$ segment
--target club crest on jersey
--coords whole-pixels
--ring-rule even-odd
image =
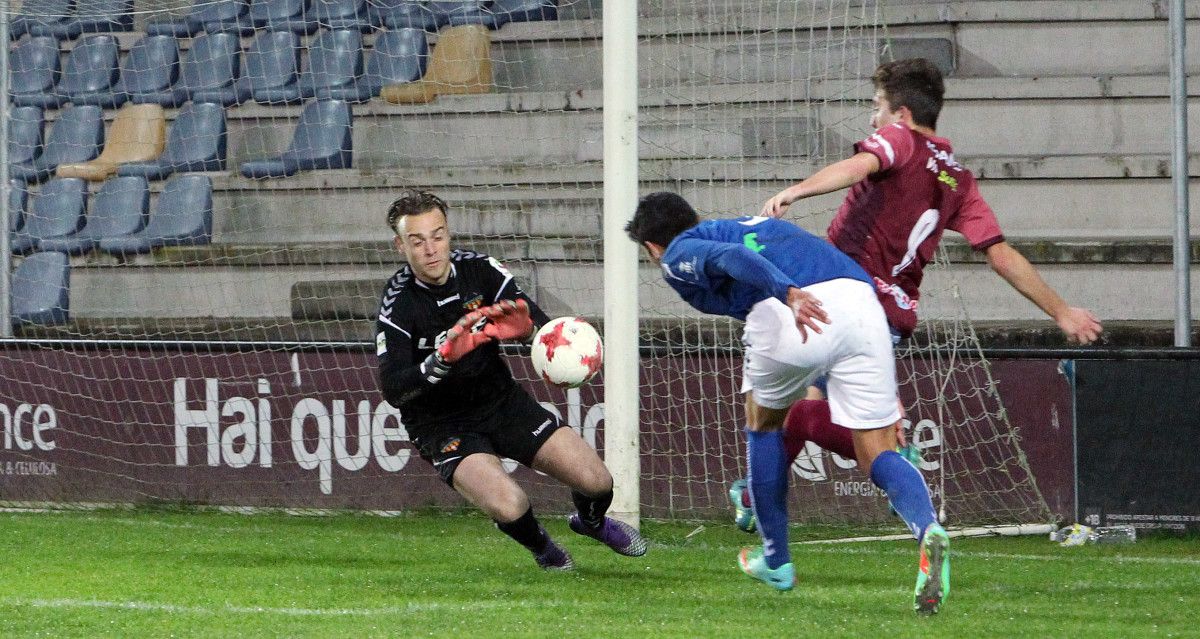
[[[483,300],[482,295],[477,295],[469,300],[468,300],[463,303],[463,307],[467,312],[476,310],[482,306]]]
[[[461,444],[461,438],[453,438],[443,443],[440,452],[444,453],[456,452]]]

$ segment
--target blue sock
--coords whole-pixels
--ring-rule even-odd
[[[756,432],[747,430],[747,440],[749,473],[748,482],[753,509],[764,546],[764,559],[769,568],[774,569],[791,561],[788,541],[786,500],[788,487],[787,474],[787,463],[782,432]]]
[[[893,508],[905,522],[919,541],[928,525],[936,521],[936,516],[927,487],[918,469],[896,452],[889,450],[880,454],[871,465],[870,475],[873,483],[885,491]]]

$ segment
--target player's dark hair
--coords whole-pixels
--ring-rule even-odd
[[[907,107],[911,112],[915,124],[931,128],[935,128],[942,105],[945,88],[941,72],[933,63],[924,58],[912,58],[883,63],[877,68],[872,77],[872,82],[877,90],[882,90],[892,109]]]
[[[448,208],[446,202],[439,197],[427,191],[414,189],[404,191],[390,206],[387,213],[387,224],[395,233],[397,229],[396,225],[399,218],[409,215],[418,215],[436,208],[441,211],[444,215],[448,214]]]
[[[699,223],[699,216],[687,201],[679,195],[671,192],[657,192],[645,196],[639,201],[634,217],[626,226],[625,230],[631,239],[640,244],[647,241],[666,247],[677,235]]]

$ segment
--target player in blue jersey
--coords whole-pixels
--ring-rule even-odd
[[[786,501],[788,465],[781,428],[789,409],[817,376],[828,375],[828,400],[833,421],[852,430],[854,449],[860,468],[868,470],[872,481],[887,493],[894,508],[921,543],[921,562],[941,568],[919,574],[915,598],[918,612],[935,613],[949,588],[948,537],[937,521],[929,493],[919,470],[897,453],[896,425],[900,418],[891,335],[870,276],[854,261],[827,242],[788,222],[763,216],[701,222],[693,208],[678,194],[662,192],[643,197],[626,231],[660,265],[666,282],[687,302],[700,311],[744,320],[744,380],[750,494],[763,545],[759,551],[742,550],[738,560],[745,573],[779,590],[791,590],[796,579],[788,545]]]

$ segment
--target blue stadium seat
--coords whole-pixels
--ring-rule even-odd
[[[25,33],[32,33],[32,29],[36,26],[48,28],[69,22],[74,16],[75,0],[36,0],[36,12],[30,9],[35,4],[30,2],[22,6],[27,9],[16,15],[14,21],[15,29],[10,25],[10,37],[18,38]]]
[[[110,35],[98,35],[89,37],[71,51],[67,58],[61,78],[56,88],[56,92],[63,95],[72,103],[78,105],[94,104],[106,108],[115,108],[120,101],[112,89],[119,76],[119,48],[116,39]]]
[[[28,199],[28,193],[26,184],[19,180],[10,180],[9,207],[9,229],[10,235],[21,231],[23,227]]]
[[[376,25],[373,21],[374,16],[369,12],[366,0],[310,0],[308,8],[304,15],[304,22],[316,22],[319,27],[329,29],[357,29],[363,32],[371,31]],[[292,23],[288,22],[284,28],[294,31]]]
[[[317,29],[318,25],[315,20],[307,20],[306,15],[308,4],[307,0],[253,0],[250,9],[250,18],[254,27],[275,30],[290,30],[297,33],[310,34]]]
[[[297,82],[300,63],[300,50],[299,35],[288,31],[263,31],[253,42],[245,55],[245,70],[237,85],[239,94],[248,93],[255,101],[265,104],[285,104],[296,103],[302,100]]]
[[[139,176],[149,180],[162,180],[175,172],[190,171],[220,171],[225,170],[227,129],[224,108],[217,103],[192,103],[185,105],[179,112],[172,125],[164,153],[154,162],[139,162],[123,164],[118,167],[117,174],[121,176]]]
[[[192,14],[195,10],[194,6],[185,15],[177,15],[159,19],[150,20],[145,23],[144,30],[147,35],[155,36],[159,35],[177,38],[186,38],[194,36],[203,30],[203,24],[193,19]]]
[[[302,98],[335,99],[359,101],[358,82],[362,73],[362,34],[355,29],[340,29],[321,32],[315,39],[309,42],[307,62],[298,82]]]
[[[491,3],[486,0],[432,0],[429,4],[430,9],[436,16],[439,26],[449,25],[482,24],[486,15],[485,6]]]
[[[375,21],[387,29],[394,30],[409,28],[420,29],[430,32],[436,32],[440,26],[438,16],[429,8],[428,3],[415,0],[376,0],[369,9],[375,14]]]
[[[23,230],[15,235],[12,242],[12,253],[23,254],[32,251],[44,240],[74,234],[83,226],[87,192],[86,182],[79,178],[56,178],[47,182],[33,198],[25,222]]]
[[[133,30],[133,10],[134,0],[85,0],[77,5],[75,15],[70,19],[52,24],[34,24],[29,27],[29,32],[34,35],[46,35],[61,39],[73,39],[81,34],[92,33],[125,32]]]
[[[494,0],[494,2],[486,3],[482,10],[483,16],[482,22],[455,22],[465,18],[470,19],[469,14],[452,14],[449,18],[449,25],[454,26],[461,24],[480,23],[493,30],[497,29],[509,22],[550,21],[558,19],[558,13],[557,0]]]
[[[9,118],[8,161],[12,164],[30,164],[42,153],[43,143],[43,131],[42,110],[37,107],[15,107],[10,110]]]
[[[364,75],[359,84],[359,101],[378,96],[383,86],[412,82],[422,77],[425,73],[429,52],[425,31],[419,28],[400,28],[381,32],[377,37],[367,61]]]
[[[114,94],[121,103],[127,100],[136,103],[154,103],[166,106],[177,106],[173,104],[164,104],[156,97],[170,92],[172,85],[177,81],[179,73],[179,53],[177,40],[170,36],[144,36],[132,46],[121,68],[118,81],[113,89]]]
[[[24,258],[19,266],[14,270],[12,278],[11,308],[13,313],[12,322],[18,326],[24,324],[49,325],[66,323],[69,319],[69,264],[67,256],[62,253],[38,253]]]
[[[41,251],[54,251],[77,255],[86,253],[98,247],[102,238],[129,236],[141,230],[145,225],[149,204],[149,190],[147,182],[143,177],[112,177],[105,181],[91,199],[85,225],[80,231],[66,236],[45,238],[39,241],[38,246]]]
[[[41,155],[29,163],[10,164],[10,173],[12,177],[29,182],[41,182],[51,175],[59,164],[85,162],[96,157],[99,153],[104,141],[104,129],[101,109],[93,104],[83,106],[70,106],[61,110],[48,135]]]
[[[195,4],[190,16],[195,21],[201,24],[207,34],[229,32],[244,36],[253,35],[254,27],[249,15],[249,0],[201,0]]]
[[[243,102],[250,97],[249,85],[243,87],[238,81],[241,64],[240,42],[236,33],[204,34],[192,40],[191,48],[184,54],[180,78],[171,91],[157,94],[160,104],[178,105],[189,99],[196,102],[212,102],[227,106]]]
[[[147,226],[138,232],[127,236],[103,238],[100,242],[100,250],[111,254],[122,255],[146,253],[162,246],[196,245],[211,243],[213,218],[212,201],[212,182],[206,175],[187,174],[173,176],[165,184]]]
[[[241,175],[250,178],[273,178],[290,176],[301,170],[337,169],[350,168],[352,164],[352,112],[349,103],[337,100],[310,102],[303,110],[289,147],[281,156],[244,162],[241,166]]]
[[[17,106],[36,106],[48,108],[55,108],[66,102],[65,98],[57,93],[54,88],[59,79],[60,71],[60,57],[57,40],[49,37],[33,37],[17,45],[10,53],[10,92],[13,104]]]

